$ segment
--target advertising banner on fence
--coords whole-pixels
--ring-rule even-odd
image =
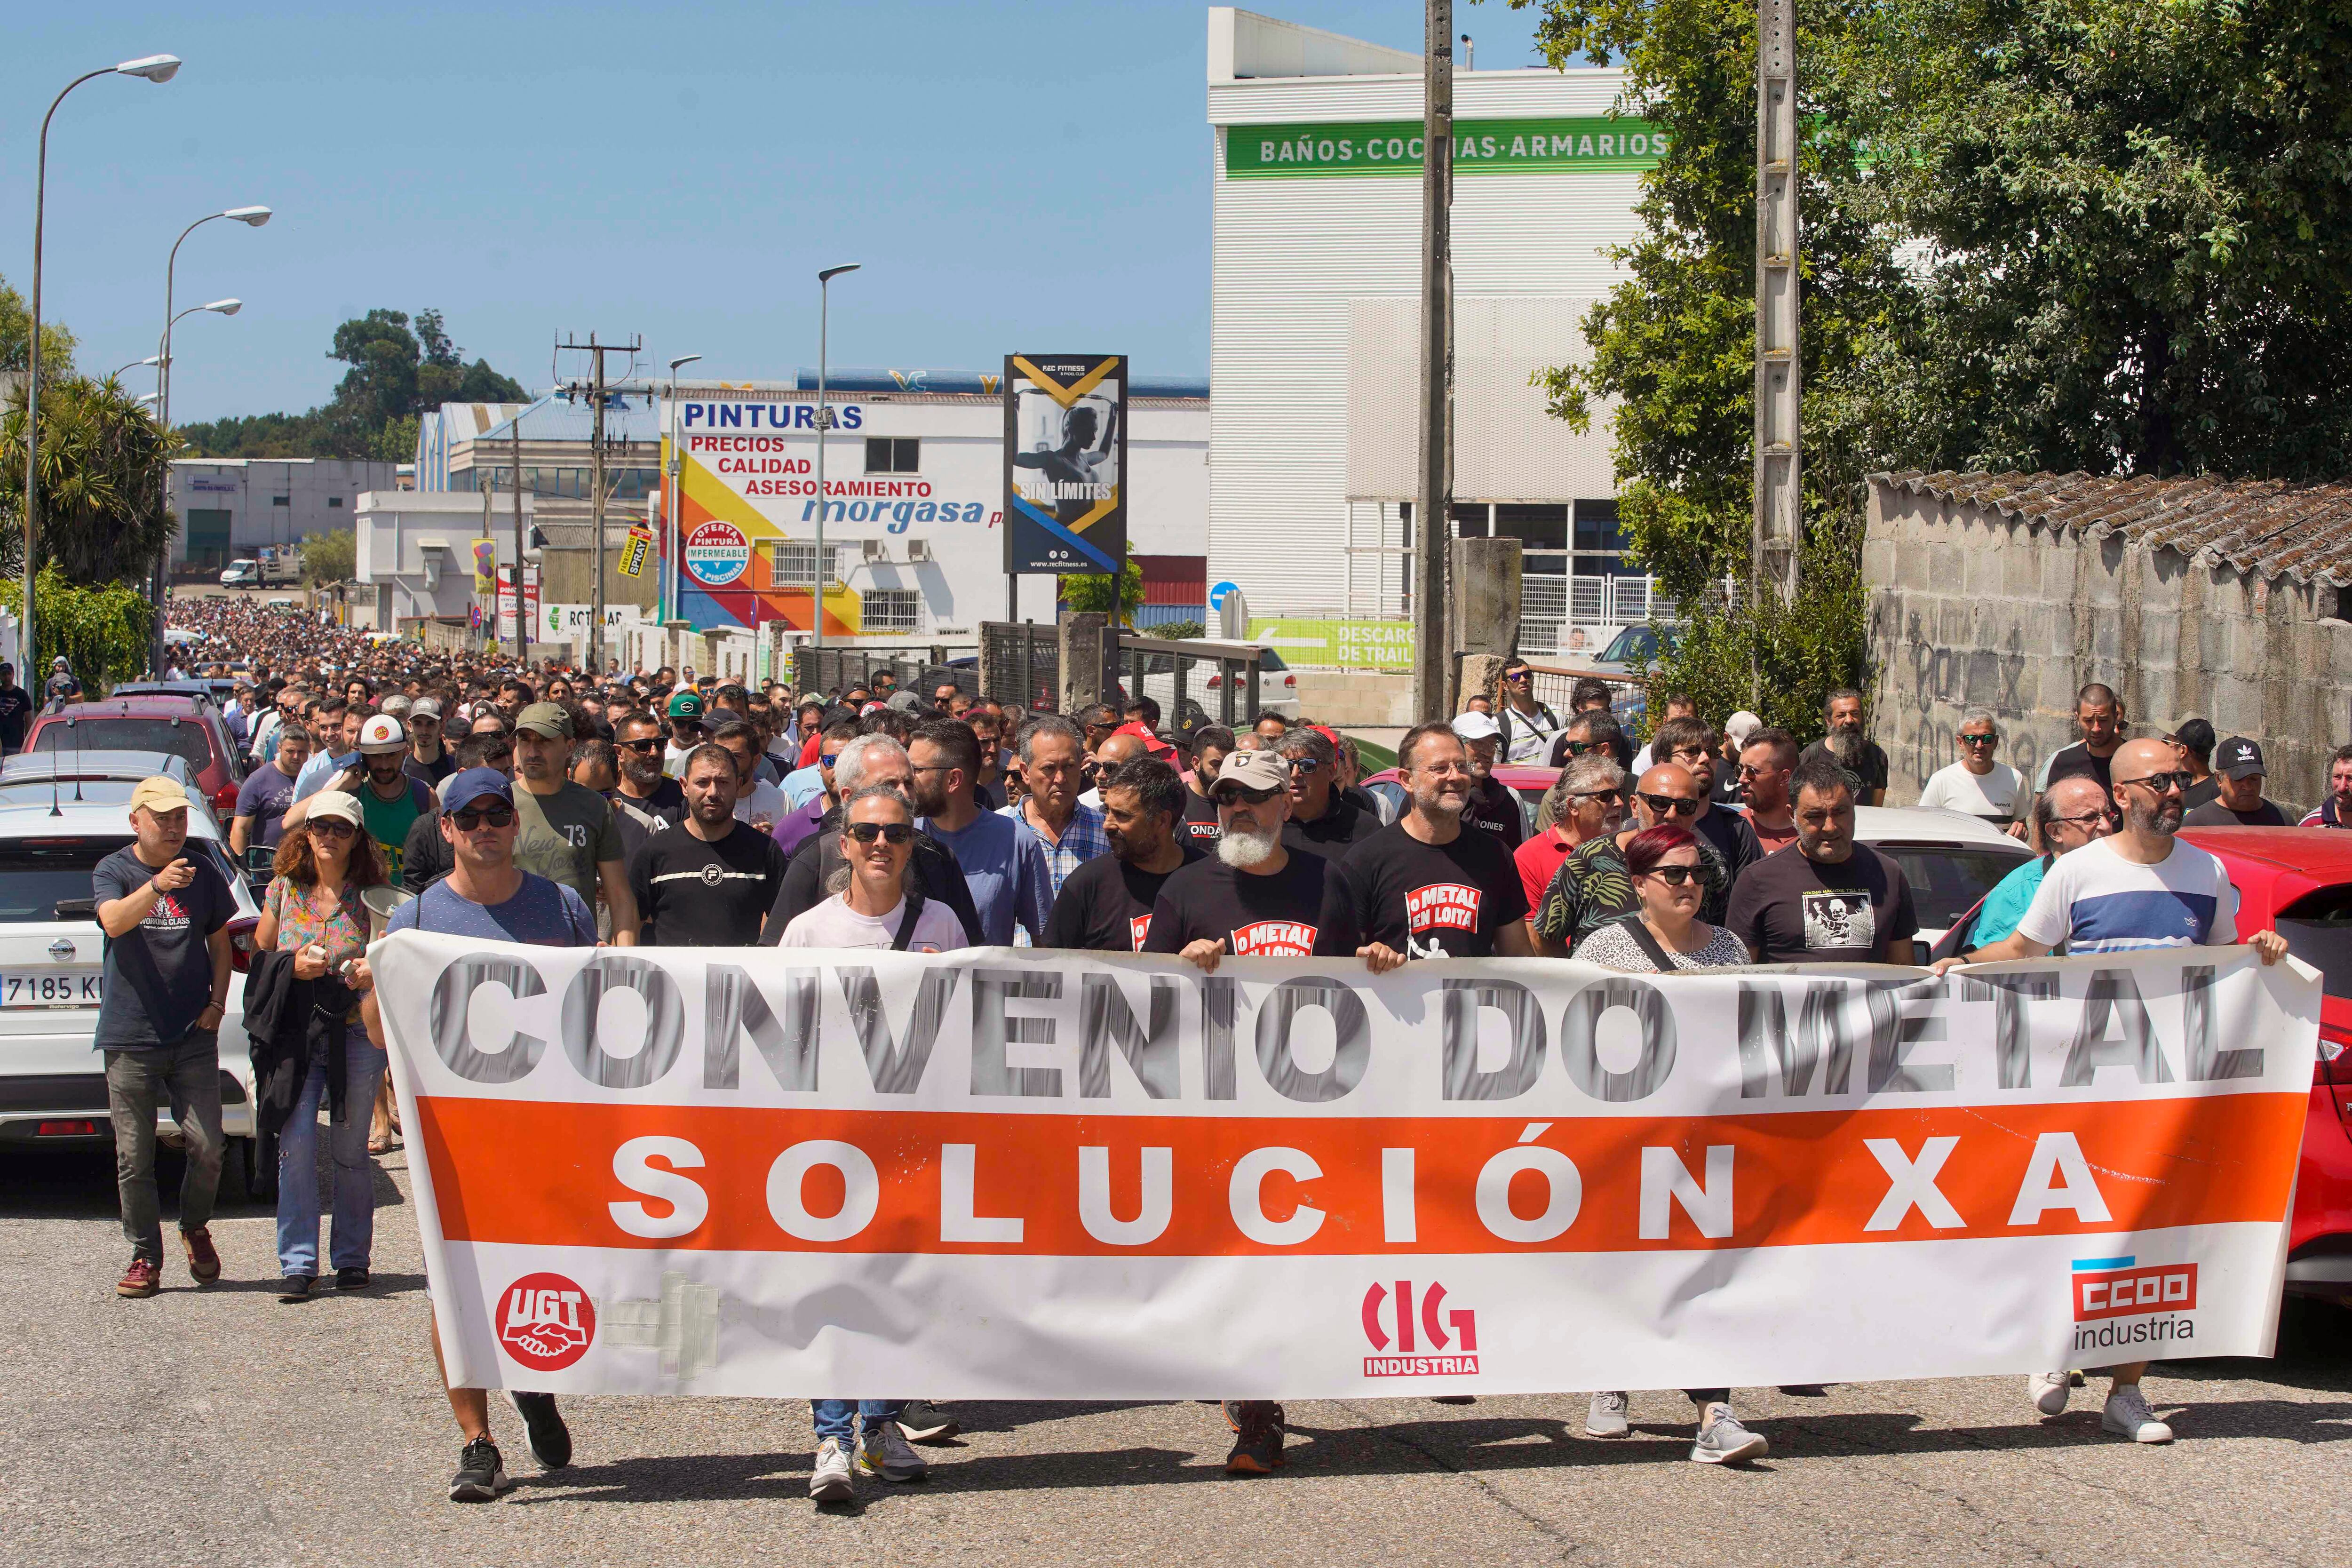
[[[1117,355],[1011,354],[1004,363],[1006,574],[1117,574],[1127,561],[1127,519],[1124,487],[1127,474],[1126,360]]]
[[[1286,664],[1301,668],[1410,669],[1413,664],[1412,622],[1364,619],[1253,618],[1248,623],[1248,639],[1277,647]]]
[[[1791,969],[1652,978],[1543,960],[1418,962],[1378,978],[1342,960],[1228,959],[1213,976],[1175,960],[991,948],[936,957],[783,950],[549,950],[403,933],[374,947],[436,1317],[453,1383],[572,1392],[885,1397],[1327,1397],[1843,1382],[2021,1372],[2158,1357],[2269,1353],[2321,991],[2294,960],[2265,970],[2243,948],[2045,962],[1934,980],[1916,971]]]

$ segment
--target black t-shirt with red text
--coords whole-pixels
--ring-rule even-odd
[[[1528,913],[1523,884],[1512,858],[1494,835],[1465,828],[1445,845],[1427,844],[1411,835],[1401,820],[1357,845],[1341,863],[1355,894],[1356,920],[1367,942],[1378,942],[1413,958],[1492,956],[1497,933]]]
[[[1353,910],[1352,890],[1338,865],[1310,855],[1293,853],[1282,869],[1268,875],[1240,871],[1211,855],[1177,869],[1160,890],[1142,952],[1174,954],[1197,939],[1222,940],[1229,953],[1243,956],[1353,956],[1361,943]]]
[[[1222,836],[1218,809],[1213,800],[1187,788],[1183,820],[1179,830],[1180,837],[1205,851],[1213,849]]]
[[[1142,952],[1157,899],[1162,887],[1182,866],[1163,873],[1145,870],[1106,852],[1083,863],[1066,879],[1053,904],[1044,937],[1036,943],[1041,948],[1125,952]],[[1187,865],[1202,858],[1202,851],[1179,837],[1177,843]]]

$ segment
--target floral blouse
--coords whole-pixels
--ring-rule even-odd
[[[272,879],[265,893],[265,910],[278,921],[278,948],[291,952],[315,943],[325,948],[330,967],[363,953],[368,942],[369,920],[360,889],[346,879],[341,889],[340,900],[331,904],[315,884],[294,884],[282,875]]]

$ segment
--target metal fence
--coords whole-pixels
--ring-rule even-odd
[[[1052,711],[1058,705],[1060,677],[1057,630],[1053,624],[1022,623],[982,623],[979,668],[974,672],[977,693],[1010,710]]]
[[[1676,607],[1672,600],[1657,591],[1654,579],[1646,576],[1570,575],[1530,573],[1522,575],[1519,648],[1524,656],[1538,657],[1601,650],[1574,647],[1572,633],[1575,628],[1621,627],[1675,619]]]
[[[1187,733],[1205,724],[1244,725],[1255,721],[1270,694],[1267,680],[1279,680],[1282,672],[1261,670],[1261,651],[1255,645],[1155,638],[1131,632],[1120,632],[1114,663],[1103,672],[1106,700],[1123,705],[1131,695],[1148,696],[1160,706],[1162,728]],[[1013,710],[1046,711],[1058,708],[1062,686],[1057,628],[1051,624],[983,623],[979,676],[982,694]]]
[[[792,650],[793,684],[796,691],[839,693],[858,686],[871,687],[878,677],[887,672],[900,689],[915,689],[927,700],[939,685],[952,681],[962,691],[978,696],[981,672],[972,664],[950,662],[950,649],[941,646],[894,648],[855,646],[829,646],[820,650],[803,643]],[[1049,627],[1046,644],[1050,654],[1052,643]]]

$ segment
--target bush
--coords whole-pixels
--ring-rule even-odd
[[[39,572],[36,588],[36,649],[25,679],[36,690],[52,658],[63,656],[88,691],[94,693],[141,673],[146,668],[154,609],[142,590],[121,582],[90,588],[73,584],[49,562]]]

